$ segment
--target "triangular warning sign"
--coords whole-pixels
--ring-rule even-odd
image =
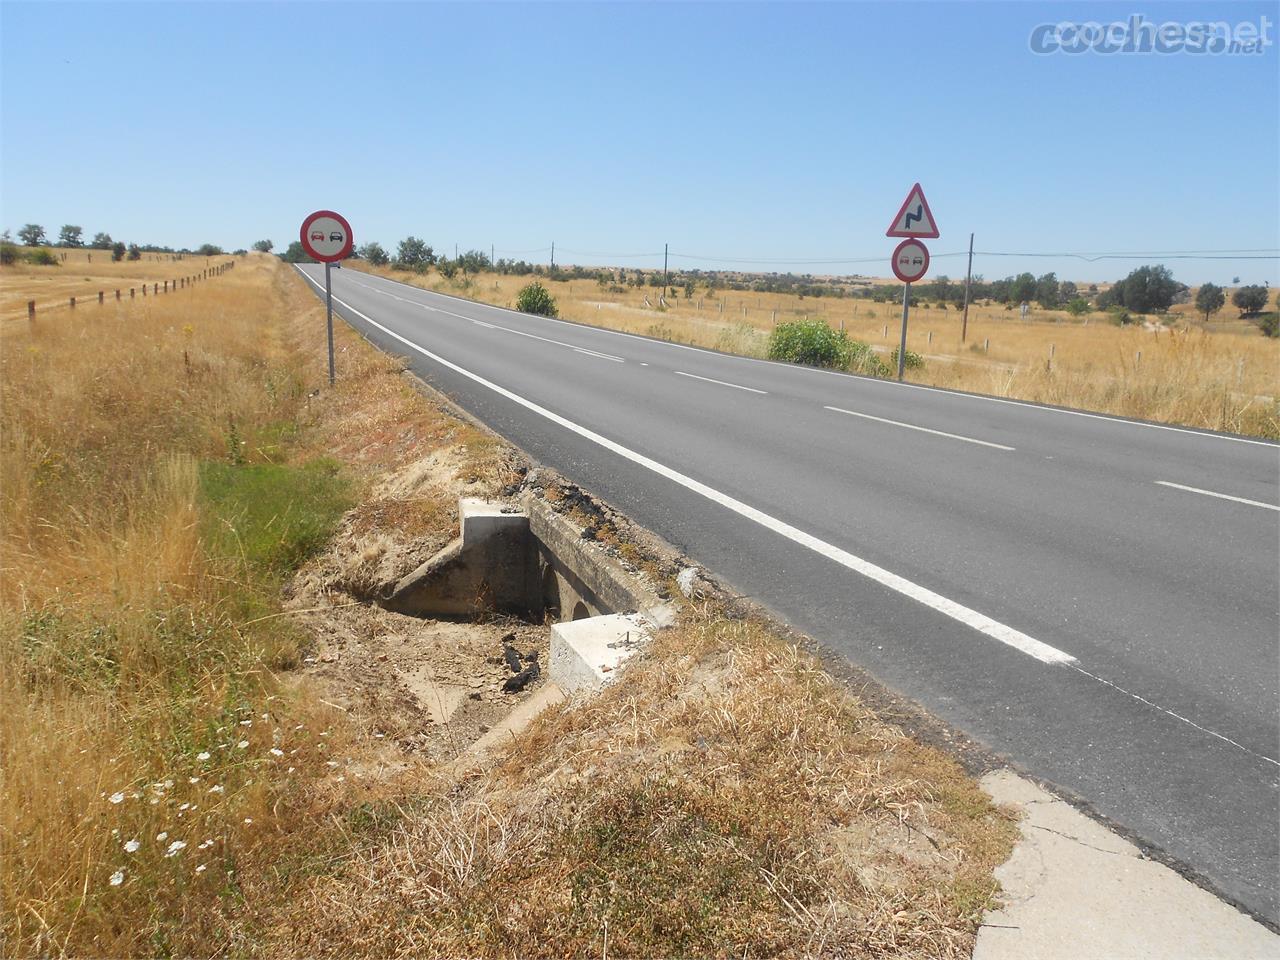
[[[938,238],[940,234],[920,184],[915,183],[887,232],[885,236],[894,237]]]

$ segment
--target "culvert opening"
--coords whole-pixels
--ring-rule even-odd
[[[444,618],[500,613],[538,622],[578,620],[604,615],[641,612],[657,621],[669,619],[670,613],[655,593],[599,548],[584,540],[583,531],[532,495],[524,501],[524,509],[467,498],[460,500],[460,537],[423,564],[399,580],[380,603],[389,609],[412,616]]]

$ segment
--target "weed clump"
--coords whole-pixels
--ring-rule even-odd
[[[517,295],[516,302],[516,309],[521,312],[555,318],[558,314],[556,302],[547,290],[540,282],[534,281],[521,289]]]

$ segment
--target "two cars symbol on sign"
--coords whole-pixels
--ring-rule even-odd
[[[340,215],[332,211],[322,210],[309,215],[303,222],[300,237],[305,252],[313,259],[320,262],[336,262],[347,258],[351,254],[353,245],[351,228],[348,222]]]
[[[900,243],[892,255],[891,264],[895,276],[904,283],[912,283],[918,281],[927,273],[929,265],[929,252],[921,241],[914,239],[908,239]]]

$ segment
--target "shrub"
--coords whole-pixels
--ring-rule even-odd
[[[1066,306],[1067,311],[1072,315],[1078,317],[1086,314],[1090,312],[1091,308],[1087,300],[1080,297],[1075,297],[1068,302]]]
[[[38,248],[28,253],[27,258],[29,262],[35,265],[47,265],[56,266],[60,264],[59,258],[48,249]]]
[[[925,365],[924,359],[920,354],[907,350],[905,354],[904,363],[904,368],[909,369],[922,369]],[[889,367],[896,372],[898,361],[898,348],[895,348],[891,354]]]
[[[5,242],[0,244],[0,265],[11,265],[15,263],[18,258],[18,248],[12,243]]]
[[[1271,338],[1275,338],[1280,337],[1280,312],[1270,312],[1261,315],[1257,321],[1259,327],[1264,335]]]
[[[834,330],[826,323],[816,320],[802,320],[777,324],[769,338],[768,355],[770,359],[814,366],[848,368],[854,352],[852,344],[844,332]]]
[[[519,292],[516,299],[516,309],[521,312],[550,317],[554,317],[558,315],[557,307],[555,301],[543,285],[539,282],[535,281],[522,288]]]

